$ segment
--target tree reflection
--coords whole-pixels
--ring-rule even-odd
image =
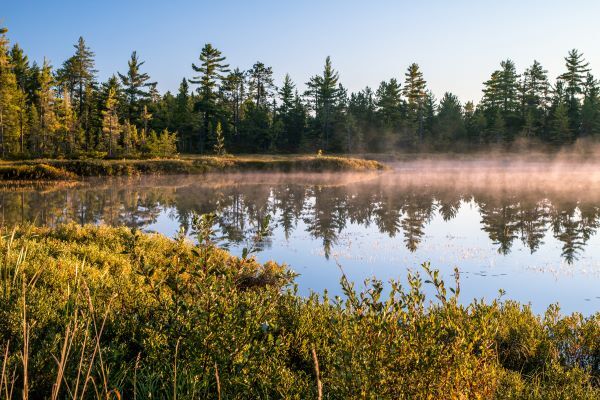
[[[4,226],[27,223],[52,226],[67,222],[119,225],[147,229],[165,212],[188,233],[192,215],[212,212],[217,215],[216,224],[225,242],[241,244],[250,240],[266,216],[271,216],[271,231],[278,227],[286,240],[298,229],[321,241],[325,256],[329,257],[341,234],[351,224],[367,227],[373,224],[381,232],[393,237],[402,236],[406,248],[414,252],[421,244],[428,224],[436,217],[443,221],[450,221],[458,217],[463,206],[476,206],[480,219],[481,229],[497,247],[499,253],[508,254],[516,241],[521,241],[533,254],[549,235],[561,242],[563,259],[570,264],[579,257],[600,223],[600,209],[598,200],[570,194],[569,198],[551,193],[487,190],[480,188],[460,191],[450,185],[446,186],[396,182],[392,184],[375,179],[352,182],[314,182],[261,178],[170,177],[137,179],[93,181],[78,187],[32,188],[0,188],[0,223]],[[262,241],[262,246],[271,246],[269,237]]]

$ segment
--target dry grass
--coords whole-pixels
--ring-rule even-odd
[[[4,162],[0,163],[0,179],[16,181],[55,180],[71,180],[77,177],[104,176],[129,176],[149,174],[199,174],[211,172],[305,172],[374,171],[387,169],[384,165],[376,161],[363,159],[337,156],[311,156],[307,155],[285,156],[257,156],[184,156],[176,159],[122,160],[98,160],[94,159],[78,160],[51,160],[51,159]]]

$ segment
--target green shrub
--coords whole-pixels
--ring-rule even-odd
[[[557,399],[598,398],[600,315],[585,318],[577,314],[562,317],[554,306],[542,318],[516,302],[475,302],[463,306],[435,271],[424,265],[425,281],[418,272],[409,274],[407,288],[390,281],[388,295],[380,281],[369,281],[364,292],[357,292],[343,276],[344,298],[312,295],[307,298],[297,296],[292,275],[283,264],[255,262],[251,247],[244,258],[236,258],[215,246],[209,218],[196,219],[197,246],[180,236],[174,240],[155,234],[144,234],[124,228],[65,225],[54,229],[26,226],[3,232],[0,241],[0,355],[5,355],[0,390],[3,397],[22,398],[24,389],[33,398],[68,398],[167,398],[219,398],[272,398],[317,399],[317,387],[322,384],[323,398],[458,399]],[[426,300],[422,285],[431,284],[437,291],[436,299]]]

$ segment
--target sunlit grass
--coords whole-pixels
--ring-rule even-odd
[[[344,298],[312,295],[305,299],[295,293],[293,276],[286,267],[272,262],[261,264],[253,260],[251,246],[243,259],[234,257],[214,245],[211,218],[195,218],[196,246],[181,236],[175,240],[119,228],[67,225],[53,229],[25,226],[3,232],[0,242],[0,356],[2,363],[0,390],[4,398],[193,398],[265,398],[317,398],[320,386],[325,398],[523,398],[599,398],[600,314],[586,318],[578,314],[564,317],[552,306],[543,317],[535,315],[530,308],[511,301],[475,302],[465,306],[459,302],[459,279],[450,289],[439,274],[425,263],[422,271],[409,274],[407,288],[390,281],[390,295],[383,296],[383,283],[373,280],[364,292],[357,292],[341,273]],[[433,285],[438,295],[431,301],[425,298],[423,284]]]

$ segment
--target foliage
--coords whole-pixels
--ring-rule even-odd
[[[409,65],[402,81],[398,76],[382,81],[375,91],[368,87],[349,94],[331,58],[326,57],[321,73],[309,77],[304,93],[300,93],[288,74],[277,88],[273,68],[259,60],[246,69],[230,68],[223,53],[210,43],[205,44],[199,55],[199,63],[191,63],[191,77],[182,79],[177,93],[159,93],[136,50],[132,52],[125,72],[110,76],[106,82],[98,82],[94,53],[80,36],[73,54],[56,70],[45,60],[42,66],[30,62],[24,50],[15,44],[10,50],[6,28],[0,34],[0,157],[5,158],[35,158],[48,157],[75,158],[106,153],[107,158],[171,156],[177,153],[209,153],[225,144],[230,153],[314,153],[318,148],[330,153],[444,151],[467,151],[491,147],[527,144],[552,150],[584,138],[596,140],[600,137],[600,106],[598,85],[582,53],[573,48],[565,58],[564,72],[552,83],[545,68],[536,60],[521,73],[511,59],[505,59],[483,84],[482,98],[478,103],[461,101],[449,92],[438,102],[429,88],[420,66],[414,62]]]
[[[294,292],[293,275],[284,266],[271,262],[260,264],[251,257],[235,258],[216,246],[210,215],[195,219],[196,246],[181,235],[175,240],[121,228],[66,225],[51,229],[26,226],[3,232],[0,242],[1,275],[0,288],[0,324],[3,365],[0,388],[10,398],[176,398],[317,398],[321,389],[325,398],[470,398],[591,399],[600,396],[597,386],[600,358],[600,314],[586,318],[578,314],[563,317],[554,306],[542,317],[534,315],[529,308],[510,301],[460,303],[458,272],[454,289],[447,287],[439,272],[424,264],[425,281],[419,272],[408,273],[406,288],[393,280],[387,287],[378,281],[367,282],[366,290],[358,292],[342,273],[343,299],[314,294],[305,299]],[[426,300],[423,285],[430,284],[436,292],[435,299]]]

